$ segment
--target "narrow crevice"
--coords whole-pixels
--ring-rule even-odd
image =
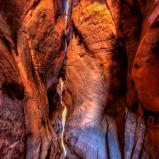
[[[49,105],[49,119],[51,117],[53,113],[57,111],[59,103],[59,96],[57,94],[57,89],[56,91],[57,84],[55,84],[50,87],[49,88],[47,92],[47,94]]]
[[[51,155],[51,152],[52,140],[49,144],[47,151],[47,155],[46,155],[45,159],[50,159]]]
[[[10,53],[12,52],[11,44],[8,39],[4,36],[1,37],[3,38],[1,38],[4,44],[7,48]]]
[[[63,46],[62,44],[64,51],[64,60],[63,65],[61,69],[59,74],[59,78],[61,77],[63,79],[65,78],[65,74],[67,65],[67,52],[70,39],[70,33],[71,25],[70,27],[71,21],[72,5],[72,0],[63,0],[63,12],[65,20],[65,25],[63,37]]]

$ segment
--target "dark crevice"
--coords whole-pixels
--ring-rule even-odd
[[[156,42],[152,44],[151,49],[151,50],[154,56],[155,55],[159,55],[159,40],[157,41]]]
[[[117,38],[114,43],[113,45],[114,45],[111,51],[112,53],[112,60],[117,63],[117,64],[111,67],[110,70],[112,74],[114,77],[115,80],[116,78],[119,82],[121,84],[116,87],[114,83],[114,86],[112,82],[112,84],[110,92],[115,96],[119,96],[118,97],[125,95],[127,91],[127,54],[125,46],[125,42],[123,38]]]
[[[2,41],[10,53],[14,53],[13,52],[17,55],[18,55],[17,47],[15,46],[17,39],[15,38],[17,38],[16,34],[12,34],[14,35],[13,38],[6,35],[4,35],[0,30],[0,37]]]
[[[109,148],[108,137],[108,133],[109,129],[108,131],[109,124],[107,120],[108,119],[105,119],[107,124],[107,129],[105,138],[106,140],[106,146],[107,154],[107,158],[110,159],[110,154],[109,156],[110,153]]]
[[[142,107],[144,111],[144,117],[146,121],[152,124],[152,123],[155,124],[153,123],[158,124],[159,122],[159,113],[158,112],[154,112],[147,110],[143,107]]]
[[[35,0],[33,4],[32,8],[34,8],[39,4],[40,0]]]
[[[47,150],[47,154],[45,158],[46,159],[50,159],[51,155],[51,152],[52,140],[49,144],[49,146]]]
[[[53,85],[48,89],[47,94],[49,105],[49,117],[51,117],[53,112],[55,112],[57,109],[58,104],[60,99],[59,98],[58,93],[57,95],[56,84],[55,84]]]
[[[121,4],[122,2],[123,4],[120,9],[121,13],[119,22],[118,27],[121,30],[119,31],[125,32],[125,30],[129,29],[127,28],[128,26],[124,24],[126,20],[126,24],[128,20],[129,22],[130,20],[130,22],[136,19],[138,22],[139,23],[134,22],[137,24],[134,24],[134,26],[137,25],[136,30],[137,31],[133,34],[139,39],[140,37],[142,26],[143,16],[140,10],[140,6],[138,2],[135,2],[131,5],[128,1],[124,0],[121,0]],[[127,35],[123,35],[125,36],[125,39],[129,38],[128,37]]]
[[[126,18],[126,19],[130,17],[130,16],[141,15],[142,14],[140,10],[138,1],[134,1],[131,5],[129,1],[125,0],[121,0],[121,2],[123,5],[126,10],[127,8],[128,14],[126,15],[125,13],[127,12],[120,12],[122,13],[121,16]]]
[[[159,21],[157,21],[153,23],[150,27],[150,28],[155,29],[155,28],[159,28]]]
[[[14,99],[23,100],[24,98],[24,87],[20,84],[14,81],[10,82],[4,82],[2,85],[2,92],[4,93],[9,97],[14,100]]]
[[[136,146],[138,138],[137,134],[137,130],[138,126],[137,128],[138,124],[138,120],[136,121],[135,130],[135,135],[134,133],[135,138],[134,141],[135,139],[134,143],[135,142],[132,148],[131,155],[130,159],[131,158],[133,158],[135,151]]]
[[[132,79],[131,82],[131,88],[133,88],[135,92],[133,93],[135,93],[133,103],[131,103],[130,110],[135,113],[137,113],[139,105],[139,101],[137,93],[135,89],[135,83]]]
[[[45,82],[46,79],[47,71],[51,69],[50,68],[52,65],[52,61],[54,60],[59,56],[61,56],[61,54],[58,55],[58,53],[62,52],[64,49],[64,41],[63,43],[64,34],[63,34],[60,39],[61,39],[60,42],[61,40],[60,48],[56,51],[49,55],[46,59],[44,65],[41,69],[40,73],[39,73],[43,81],[44,80]],[[59,77],[60,75],[62,71],[59,71]]]
[[[7,47],[9,52],[12,52],[12,49],[11,44],[5,36],[2,36],[1,39],[6,47]]]
[[[62,14],[57,12],[55,15],[55,23],[57,23],[58,18],[62,16]]]

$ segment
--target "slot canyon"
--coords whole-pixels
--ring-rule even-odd
[[[0,159],[159,159],[159,60],[159,0],[0,0]]]

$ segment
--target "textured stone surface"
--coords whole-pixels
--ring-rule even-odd
[[[25,5],[25,2],[21,3],[11,2],[14,4],[4,2],[1,8],[2,13],[0,17],[0,32],[1,39],[0,43],[1,59],[1,94],[1,141],[0,145],[1,149],[0,154],[0,158],[44,158],[51,155],[53,159],[58,152],[56,140],[56,136],[53,131],[49,122],[47,89],[57,82],[57,77],[60,71],[63,61],[62,53],[60,53],[62,45],[61,39],[63,34],[63,18],[58,15],[55,20],[55,2],[45,0],[35,4],[34,1],[28,1]],[[15,6],[18,8],[17,13],[12,11]],[[8,6],[9,11],[6,14],[5,10]],[[10,21],[10,14],[14,18]],[[55,68],[50,70],[50,67],[54,67]],[[15,34],[17,35],[15,40],[14,38]],[[55,58],[57,63],[53,62]],[[58,8],[57,4],[56,8]]]
[[[43,159],[59,159],[63,157],[61,138],[63,129],[62,124],[62,113],[63,109],[60,99],[67,106],[66,127],[65,125],[64,139],[67,152],[67,158],[72,159],[118,159],[123,158],[127,159],[131,158],[136,159],[159,159],[158,144],[158,133],[159,93],[157,88],[159,79],[158,64],[159,42],[158,33],[159,21],[158,17],[159,13],[159,2],[154,0],[147,1],[143,0],[72,0],[72,6],[67,31],[64,15],[64,1],[60,0],[8,0],[6,1],[0,0],[0,158],[8,159],[12,158]],[[64,88],[61,99],[57,85],[59,78],[63,78]],[[67,58],[64,58],[64,50],[66,46],[66,38],[68,43]]]
[[[19,72],[18,72],[16,64],[12,54],[10,52],[11,47],[8,47],[7,42],[5,35],[8,36],[10,35],[10,30],[4,19],[4,18],[1,14],[0,17],[0,30],[5,32],[0,33],[0,88],[1,86],[0,93],[0,158],[4,158],[8,159],[12,156],[14,158],[24,158],[24,148],[25,144],[24,139],[25,135],[24,120],[24,114],[23,103],[22,101],[24,97],[24,91],[22,82],[19,76]]]
[[[134,63],[133,75],[135,82],[140,101],[146,109],[151,111],[158,112],[159,110],[159,106],[158,108],[159,102],[159,93],[157,88],[156,90],[156,88],[158,84],[159,73],[157,67],[158,69],[158,62],[159,42],[158,36],[159,32],[158,26],[159,4],[154,1],[151,7],[149,7],[149,11],[146,13],[146,17],[144,21],[143,22],[142,33],[140,39],[141,39],[138,47]]]
[[[78,142],[72,145],[74,152],[78,147],[79,151],[75,153],[80,157],[89,152],[84,158],[92,158],[92,156],[95,158],[107,158],[108,156],[106,151],[106,147],[101,146],[106,138],[106,132],[101,128],[100,124],[103,119],[103,114],[108,104],[119,92],[122,93],[120,86],[121,82],[122,84],[121,77],[123,81],[125,76],[122,76],[122,71],[124,72],[122,68],[124,64],[120,58],[123,57],[125,52],[118,52],[118,49],[122,47],[122,41],[117,34],[117,29],[110,13],[104,1],[87,1],[83,0],[73,5],[72,14],[72,21],[73,25],[72,32],[72,39],[69,44],[67,64],[65,86],[66,84],[66,95],[68,91],[71,95],[70,103],[67,103],[67,97],[66,102],[68,106],[70,113],[68,117],[66,128],[66,136],[70,136],[69,141],[74,140],[69,134],[73,134],[78,138]],[[96,144],[88,140],[87,133],[93,136],[95,135],[98,140]],[[101,134],[103,130],[103,135],[97,135],[96,130],[101,129]],[[79,132],[80,133],[74,133],[78,130],[84,129],[85,133]],[[77,136],[81,133],[84,135]],[[96,147],[90,146],[94,144]],[[121,70],[121,75],[118,74]],[[88,132],[90,128],[92,131]],[[116,152],[120,150],[117,148]],[[102,153],[98,152],[102,150]],[[97,156],[101,154],[103,156]],[[88,145],[86,147],[83,145]]]

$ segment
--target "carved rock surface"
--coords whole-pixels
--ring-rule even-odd
[[[5,0],[7,1],[0,0],[0,158],[5,159],[60,159],[64,158],[64,154],[63,150],[65,145],[66,150],[66,154],[65,158],[74,159],[132,159],[158,159],[159,157],[158,144],[159,146],[158,134],[159,92],[157,88],[159,79],[158,59],[159,47],[158,29],[159,25],[159,2],[155,0],[81,0],[74,0],[70,1],[70,9],[66,18],[67,0]],[[63,122],[64,105],[67,109],[66,122],[64,126]],[[60,87],[59,80],[62,80],[64,85]]]

